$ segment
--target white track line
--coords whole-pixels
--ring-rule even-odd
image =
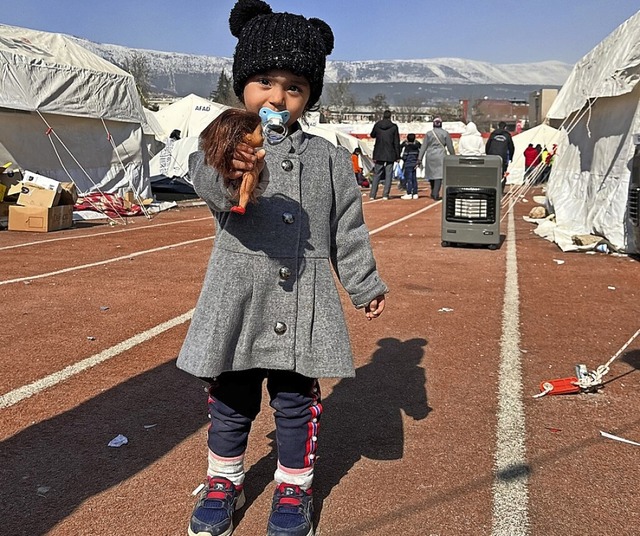
[[[500,348],[501,356],[499,375],[495,463],[495,476],[493,486],[493,523],[492,536],[525,536],[529,534],[528,497],[528,472],[525,442],[526,436],[521,363],[519,319],[519,293],[514,215],[511,210],[508,223],[506,262],[506,275]]]
[[[102,261],[66,268],[52,272],[17,278],[6,280],[0,280],[0,286],[50,277],[73,271],[94,267],[132,258],[143,255],[177,247],[188,245],[202,241],[212,239],[213,234],[204,238],[192,240],[152,249],[138,252]],[[370,236],[408,219],[428,210],[436,206],[439,203],[435,203],[407,215],[397,220],[391,222],[381,227],[369,232]]]
[[[98,236],[102,236],[136,231],[150,229],[155,229],[164,226],[195,222],[206,220],[212,220],[212,216],[208,216],[206,217],[188,220],[182,220],[157,224],[141,227],[127,229],[115,230],[97,233],[80,235],[75,234],[71,236],[67,236],[48,239],[0,247],[0,251],[14,249],[47,243],[69,240],[87,238],[93,238]]]
[[[137,335],[99,353],[25,386],[16,389],[0,397],[0,409],[11,406],[46,389],[64,381],[73,376],[83,371],[120,354],[125,351],[185,322],[193,316],[193,309],[186,313]],[[371,235],[423,212],[435,205],[430,205],[396,221],[374,230],[369,233]],[[172,245],[138,253],[141,254],[173,247],[179,244]],[[212,237],[191,241],[191,243],[212,238]],[[95,265],[103,264],[117,260],[95,263]],[[65,271],[79,269],[82,267],[74,267]],[[130,255],[121,259],[134,256]],[[84,265],[88,267],[92,265]]]
[[[0,409],[9,407],[46,389],[64,381],[77,374],[112,358],[175,327],[180,325],[191,319],[194,309],[121,342],[112,347],[32,383],[14,390],[0,397]]]
[[[143,255],[196,243],[203,241],[213,239],[213,234],[206,237],[187,241],[142,251],[137,252],[122,256],[102,261],[67,268],[47,273],[1,281],[0,286],[15,283],[40,279],[57,275],[74,271],[93,267],[107,264],[137,257]]]
[[[397,220],[388,223],[368,233],[372,235],[387,229],[392,226],[402,222],[424,212],[433,208],[438,204],[436,202],[435,204],[431,204],[425,207],[407,215]]]

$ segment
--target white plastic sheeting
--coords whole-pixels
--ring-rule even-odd
[[[203,130],[223,111],[230,107],[206,99],[193,94],[191,94],[151,114],[163,131],[159,137],[160,141],[165,142],[173,130],[179,130],[181,138],[192,137],[198,137]]]
[[[640,131],[640,11],[625,22],[577,63],[546,117],[560,124],[563,131],[547,189],[548,200],[555,214],[558,228],[569,235],[592,234],[604,237],[618,250],[637,254],[637,247],[629,243],[629,224],[626,220],[627,204],[632,162],[634,151],[633,134]]]
[[[73,181],[81,194],[99,190],[114,193],[121,189],[133,187],[142,197],[150,197],[146,151],[142,143],[144,114],[132,76],[61,35],[0,24],[0,160],[13,162],[14,166],[36,172],[60,181]]]
[[[559,130],[544,124],[542,124],[513,136],[513,140],[515,153],[513,159],[510,163],[507,170],[508,174],[507,179],[507,184],[522,184],[524,180],[525,163],[524,152],[530,142],[535,146],[538,144],[551,150],[554,143],[558,143],[562,136]]]
[[[143,113],[133,77],[121,69],[78,45],[63,35],[4,25],[0,25],[0,77],[2,89],[0,93],[0,107],[28,111],[96,118],[102,118],[125,122],[142,123]]]

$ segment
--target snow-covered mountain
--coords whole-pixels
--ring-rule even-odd
[[[438,58],[417,60],[345,61],[328,61],[325,82],[330,83],[348,78],[353,85],[378,83],[382,84],[401,83],[444,85],[500,85],[505,84],[523,86],[562,86],[573,66],[557,61],[517,64],[498,64],[455,58]],[[118,45],[96,43],[85,39],[69,36],[79,44],[111,62],[122,65],[135,54],[141,55],[146,59],[154,92],[183,96],[191,92],[206,97],[216,87],[218,76],[222,71],[231,72],[232,58],[218,57],[130,48]]]
[[[437,59],[357,61],[329,61],[326,73],[327,81],[336,81],[343,78],[348,78],[357,83],[406,82],[428,84],[504,84],[527,85],[563,85],[573,66],[557,61],[550,61],[522,64],[498,64],[455,58],[435,58]]]

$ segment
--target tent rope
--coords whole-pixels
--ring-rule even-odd
[[[540,176],[544,168],[542,161],[536,169],[533,175],[527,180],[513,190],[511,190],[503,197],[501,206],[504,210],[500,221],[502,222],[509,213],[514,207],[518,200],[526,196],[535,183],[537,178]],[[569,135],[583,117],[588,113],[587,128],[590,137],[591,135],[588,124],[590,120],[592,108],[595,103],[598,99],[598,97],[587,99],[586,104],[579,113],[574,115],[572,119],[565,118],[558,129],[557,136],[563,127]],[[568,121],[568,126],[565,126]],[[538,173],[538,167],[540,168]]]
[[[111,145],[115,153],[122,168],[124,176],[128,183],[131,190],[134,194],[135,199],[139,202],[139,206],[140,206],[144,214],[147,219],[151,219],[151,215],[144,204],[142,199],[140,195],[134,187],[128,174],[126,168],[122,159],[120,156],[119,152],[112,135],[108,129],[104,120],[101,116],[101,121],[107,135],[107,138]]]
[[[588,373],[583,377],[578,380],[577,385],[584,390],[590,390],[602,385],[602,379],[610,370],[610,366],[640,334],[640,327],[634,334],[605,364],[598,367],[593,371]]]
[[[39,110],[36,111],[47,127],[45,134],[49,140],[58,160],[60,164],[72,183],[77,186],[74,179],[65,165],[51,135],[55,136],[56,139],[62,146],[76,163],[89,180],[104,197],[104,194],[99,187],[82,166],[64,143],[50,124],[46,120]],[[115,224],[117,224],[116,220],[112,218],[90,200],[88,199],[90,205],[93,206],[96,211],[100,212]],[[125,223],[122,217],[115,211],[124,224]],[[112,202],[105,196],[105,200],[109,203]]]

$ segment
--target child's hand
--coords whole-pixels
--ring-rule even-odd
[[[257,175],[259,175],[264,167],[264,158],[266,153],[264,149],[257,150],[248,144],[244,143],[240,143],[235,147],[234,156],[232,161],[235,171],[229,179],[236,180],[241,179],[244,173],[255,170]]]
[[[370,302],[365,308],[366,319],[371,320],[377,318],[383,311],[385,307],[385,295],[379,295]]]

